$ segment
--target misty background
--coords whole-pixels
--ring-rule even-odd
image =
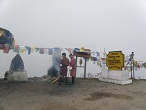
[[[0,0],[0,27],[10,30],[13,34],[17,45],[36,47],[49,48],[55,47],[68,48],[79,48],[83,47],[100,52],[103,52],[105,47],[106,54],[110,51],[115,51],[120,50],[126,55],[130,55],[133,51],[135,60],[146,61],[145,40],[146,42],[146,0],[36,0]],[[21,56],[24,62],[25,68],[28,73],[29,77],[38,76],[42,76],[46,74],[48,69],[52,64],[51,60],[51,56],[37,53],[32,53],[30,56],[26,53],[22,53]],[[0,68],[1,72],[0,77],[3,77],[4,73],[9,69],[11,60],[16,54],[11,50],[7,55],[0,49]],[[93,64],[93,62],[87,62],[87,72],[94,73],[100,72],[100,68]],[[81,68],[78,72],[78,76],[84,73]]]

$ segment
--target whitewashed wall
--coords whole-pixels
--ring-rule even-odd
[[[28,77],[40,77],[47,74],[47,71],[50,66],[52,66],[52,56],[50,55],[37,53],[35,52],[29,55],[26,53],[22,53],[20,54],[22,58],[24,63],[25,69],[28,73]],[[0,78],[3,78],[4,76],[5,71],[9,70],[10,65],[11,61],[17,53],[16,53],[11,50],[10,51],[8,54],[2,52],[4,51],[0,50]],[[101,68],[95,63],[94,65],[93,62],[94,61],[88,61],[87,64],[86,73],[86,77],[97,77],[96,75],[101,72]],[[135,72],[135,79],[146,79],[146,70],[145,68],[141,68],[136,71]],[[84,68],[77,67],[77,77],[84,77]],[[63,52],[67,52],[67,58],[69,54],[67,51],[63,50]],[[77,64],[79,67],[79,59],[81,58],[78,58]],[[83,59],[83,64],[80,66],[84,66],[84,61]],[[69,72],[68,73],[69,75]]]
[[[50,66],[52,66],[52,56],[50,55],[37,53],[35,52],[33,53],[30,54],[30,55],[26,53],[20,53],[20,55],[23,60],[25,69],[28,73],[29,78],[30,77],[35,77],[33,76],[40,77],[47,74],[47,71]],[[3,78],[4,76],[5,71],[9,70],[10,64],[11,64],[11,60],[14,58],[17,53],[16,53],[11,50],[10,51],[7,55],[7,53],[3,53],[3,52],[4,51],[0,50],[0,78]],[[87,73],[86,75],[88,76],[88,73],[91,73],[94,78],[94,74],[100,72],[101,70],[99,66],[96,66],[96,64],[93,64],[93,61],[88,61],[87,64],[86,73]],[[83,77],[84,75],[84,68],[82,68],[78,67],[77,70],[77,77]],[[66,52],[67,54],[67,58],[69,54],[68,51],[63,50],[62,52]],[[84,66],[84,61],[83,59],[83,64],[80,66]],[[79,60],[77,63],[79,67]],[[78,60],[80,59],[79,57]],[[69,75],[69,72],[68,73]]]

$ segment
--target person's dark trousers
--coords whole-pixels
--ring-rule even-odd
[[[67,81],[68,83],[67,78],[66,76],[61,76],[59,82],[60,87],[63,81],[64,83],[64,79],[65,79],[65,83],[67,86]]]
[[[62,77],[60,77],[60,79],[58,81],[58,85],[61,86],[62,81]]]
[[[75,77],[72,77],[72,84],[74,84]]]
[[[66,75],[65,78],[65,84],[68,85],[68,81]]]

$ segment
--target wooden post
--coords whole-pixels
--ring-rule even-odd
[[[77,55],[76,57],[76,66],[77,64]]]
[[[85,58],[85,62],[84,69],[84,78],[86,78],[86,64],[87,58]]]

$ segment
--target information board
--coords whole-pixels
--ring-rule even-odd
[[[106,64],[109,70],[122,70],[122,66],[123,68],[125,64],[124,60],[125,61],[124,57],[125,59],[124,54],[122,54],[122,51],[112,51],[110,52],[109,52],[106,58]]]

